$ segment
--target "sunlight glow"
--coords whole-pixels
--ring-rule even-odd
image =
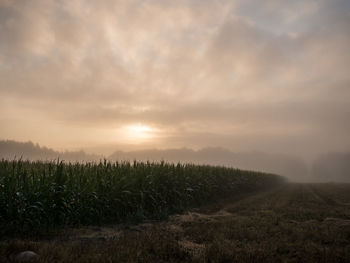
[[[133,142],[136,143],[143,142],[152,139],[154,135],[154,129],[149,126],[141,124],[133,124],[125,127],[124,131],[125,135],[128,140]]]

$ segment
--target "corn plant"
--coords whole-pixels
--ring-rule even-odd
[[[188,164],[176,164],[161,162],[110,162],[105,160],[98,163],[65,163],[61,161],[52,162],[13,160],[0,160],[0,233],[0,234],[31,233],[37,231],[49,230],[61,225],[97,224],[123,222],[133,220],[156,219],[163,218],[172,213],[180,212],[189,207],[238,193],[271,187],[283,182],[283,178],[277,175],[246,171],[225,167]]]

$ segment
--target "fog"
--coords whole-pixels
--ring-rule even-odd
[[[255,169],[263,169],[292,174],[299,178],[312,178],[316,172],[322,180],[332,179],[331,171],[347,172],[339,163],[346,163],[341,155],[350,151],[350,87],[350,2],[346,0],[207,0],[179,1],[157,0],[138,1],[112,0],[91,1],[83,0],[1,0],[0,5],[0,139],[37,142],[59,152],[84,150],[87,155],[110,156],[116,151],[123,151],[127,157],[149,149],[160,149],[156,157],[168,156],[167,149],[191,149],[195,151],[192,161],[234,165]],[[221,151],[227,151],[227,155],[221,155]],[[205,153],[212,152],[209,158]]]
[[[88,154],[82,150],[73,152],[69,151],[60,152],[31,142],[19,142],[6,140],[8,141],[0,141],[0,158],[11,160],[29,160],[56,161],[60,160],[66,162],[98,162],[106,160],[113,162],[118,161],[134,161],[155,162],[188,163],[204,165],[216,165],[236,168],[244,170],[251,170],[277,174],[284,176],[290,181],[295,182],[350,182],[349,171],[350,173],[350,153],[328,153],[320,155],[314,160],[309,162],[297,156],[282,154],[275,154],[260,152],[233,152],[224,148],[206,148],[195,150],[187,148],[173,149],[151,149],[128,151],[115,150],[111,155]]]

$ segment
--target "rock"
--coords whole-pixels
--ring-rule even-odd
[[[32,251],[24,251],[20,253],[15,256],[15,260],[18,262],[32,262],[37,259],[38,256],[39,255]]]

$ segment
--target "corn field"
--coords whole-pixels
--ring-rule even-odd
[[[66,163],[59,161],[52,162],[12,160],[0,160],[0,234],[27,233],[32,233],[36,231],[47,231],[61,225],[101,224],[105,223],[128,222],[133,220],[156,219],[164,218],[169,214],[182,211],[187,208],[234,194],[273,186],[283,182],[283,178],[276,175],[245,171],[231,168],[201,165],[140,162],[116,162],[102,161],[98,163]]]

